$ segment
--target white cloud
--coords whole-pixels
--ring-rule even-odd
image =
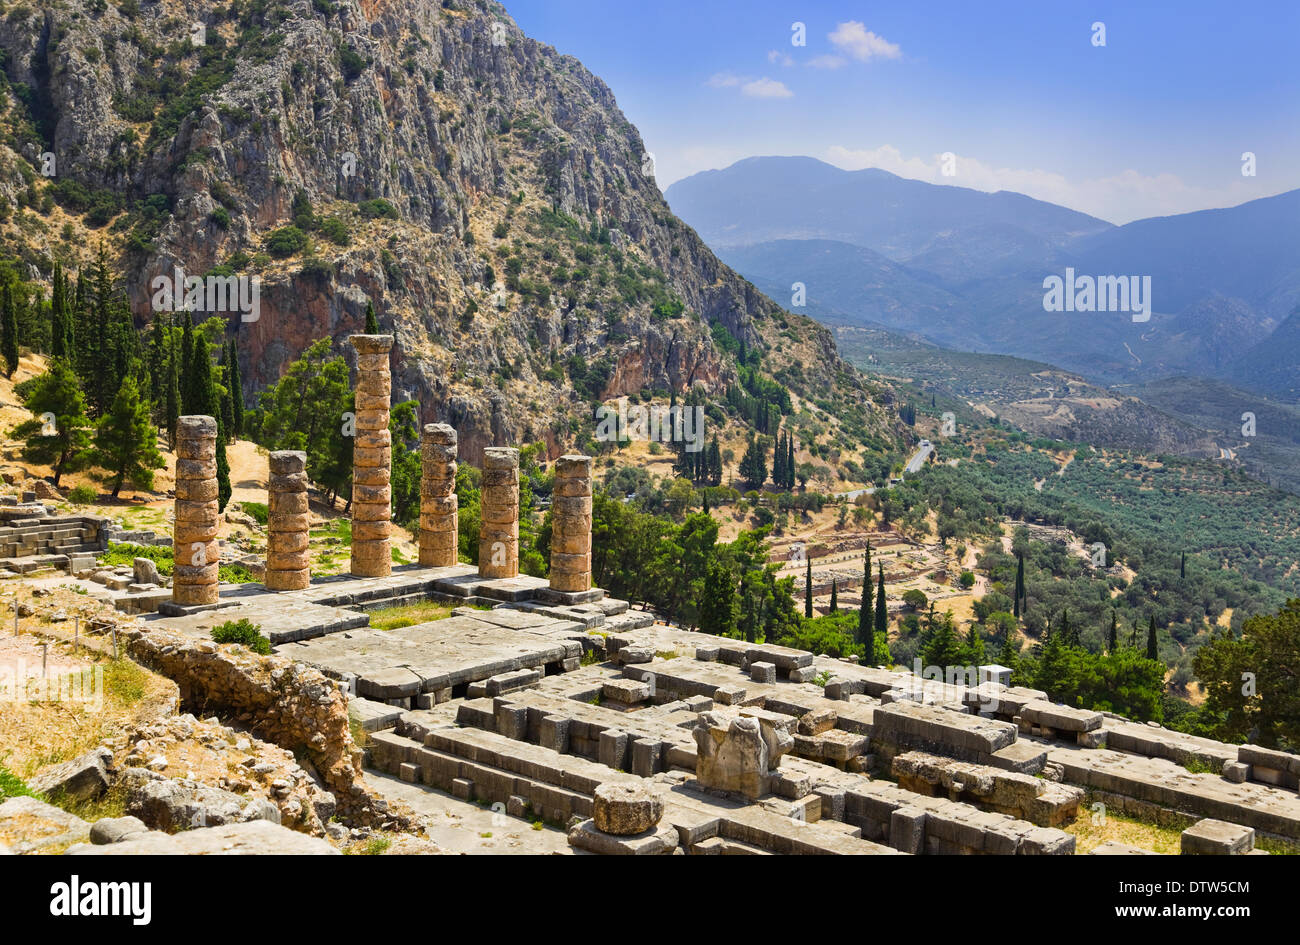
[[[705,84],[714,88],[732,88],[739,87],[742,94],[752,98],[791,98],[795,94],[780,81],[767,78],[740,77],[728,72],[719,72],[707,79]]]
[[[901,57],[901,50],[899,46],[866,29],[864,23],[857,21],[846,21],[839,24],[828,36],[832,44],[842,51],[865,63],[872,58],[897,59]]]
[[[966,187],[987,192],[1008,190],[1077,210],[1119,224],[1148,217],[1167,215],[1214,207],[1231,207],[1269,193],[1252,178],[1243,178],[1217,190],[1187,184],[1175,174],[1144,175],[1131,168],[1106,177],[1071,181],[1061,174],[1043,169],[997,167],[970,157],[955,156],[955,176],[943,176],[943,155],[937,154],[928,158],[904,156],[898,148],[886,144],[874,149],[852,149],[837,144],[826,150],[825,160],[848,171],[876,167],[906,178],[937,184]]]
[[[808,65],[815,68],[832,69],[837,69],[846,64],[847,60],[841,56],[828,54],[825,54],[814,57],[809,60]]]
[[[792,98],[794,93],[781,82],[764,77],[747,82],[742,87],[742,94],[748,97],[761,98]]]
[[[769,63],[778,64],[784,67],[789,67],[794,65],[794,61],[791,56],[778,50],[771,50],[767,55]]]

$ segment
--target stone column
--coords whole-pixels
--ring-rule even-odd
[[[518,449],[505,447],[489,447],[484,450],[481,496],[481,516],[479,562],[479,576],[486,578],[509,578],[518,576],[519,454]]]
[[[173,602],[180,605],[211,605],[218,601],[218,573],[219,555],[217,538],[219,521],[216,451],[217,423],[213,417],[197,415],[179,417],[177,429],[177,453],[175,493]]]
[[[585,592],[591,587],[592,485],[592,458],[584,455],[564,455],[556,461],[552,508],[550,589],[563,592]]]
[[[455,492],[458,440],[456,430],[447,424],[428,424],[423,427],[421,447],[422,462],[420,530],[419,535],[419,562],[421,566],[448,567],[458,562],[458,498]]]
[[[391,390],[389,354],[393,341],[392,335],[353,335],[349,339],[357,353],[358,377],[355,392],[355,436],[353,465],[351,574],[364,577],[388,576],[391,572],[391,439],[388,427]]]
[[[310,513],[305,469],[306,453],[301,451],[273,451],[269,457],[268,503],[269,507],[267,557],[264,584],[269,590],[282,591],[306,589],[310,584],[309,547]]]

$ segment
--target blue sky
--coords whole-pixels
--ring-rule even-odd
[[[1062,0],[868,3],[677,0],[506,0],[507,9],[525,33],[579,59],[612,88],[623,111],[642,133],[662,188],[689,174],[760,154],[804,154],[850,169],[873,166],[936,183],[1023,192],[1116,222],[1234,204],[1300,187],[1300,70],[1295,69],[1300,2],[1075,3]],[[1256,155],[1256,177],[1242,176],[1242,153]],[[806,46],[791,45],[794,22],[806,24]],[[955,176],[941,173],[944,153],[955,155]],[[1093,45],[1095,22],[1105,24],[1105,47]]]

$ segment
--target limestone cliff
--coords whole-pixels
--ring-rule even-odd
[[[24,253],[36,277],[57,259],[74,264],[100,240],[120,254],[128,295],[140,325],[152,317],[150,281],[160,274],[230,273],[260,279],[260,310],[254,322],[229,313],[248,401],[316,337],[340,339],[361,328],[367,303],[374,303],[382,330],[394,332],[394,396],[419,398],[424,421],[447,421],[461,430],[462,455],[475,462],[487,445],[545,440],[553,456],[590,433],[590,401],[640,391],[681,391],[697,383],[714,392],[735,377],[734,351],[761,350],[764,370],[803,395],[844,404],[879,428],[887,425],[823,327],[780,309],[715,257],[669,210],[654,181],[639,134],[620,112],[609,88],[577,61],[523,35],[499,4],[461,0],[240,0],[220,5],[188,0],[49,0],[38,7],[10,3],[0,16],[0,43],[9,84],[0,157],[0,196],[21,207],[51,193],[59,205],[24,230]],[[35,172],[50,153],[58,170],[46,185]]]

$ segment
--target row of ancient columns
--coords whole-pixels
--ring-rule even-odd
[[[388,428],[391,391],[389,352],[394,339],[387,335],[355,335],[349,338],[357,353],[358,378],[355,393],[355,433],[353,469],[351,573],[364,578],[391,574],[391,436]],[[178,423],[175,517],[173,601],[187,606],[218,602],[218,499],[215,448],[218,425],[210,416],[185,416]],[[268,542],[265,587],[279,592],[309,587],[309,516],[305,451],[277,451],[270,454]],[[591,588],[592,459],[568,454],[557,461],[553,496],[550,587],[558,592],[579,593]],[[457,433],[449,424],[426,424],[421,437],[421,506],[419,532],[419,564],[429,567],[449,567],[458,564]],[[519,452],[513,448],[485,448],[480,499],[479,574],[486,579],[518,576]]]

